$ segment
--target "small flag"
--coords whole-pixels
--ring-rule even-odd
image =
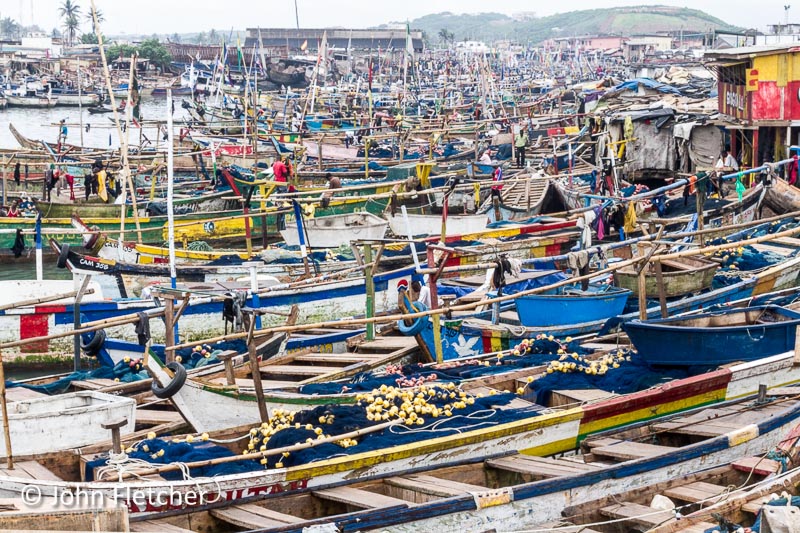
[[[308,41],[306,40],[305,39],[300,48],[302,51],[306,51],[308,46]]]

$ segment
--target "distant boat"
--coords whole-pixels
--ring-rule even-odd
[[[95,106],[100,104],[100,96],[95,93],[84,93],[80,94],[74,90],[53,90],[52,95],[58,99],[56,105],[63,106],[76,106],[80,105],[87,106]]]
[[[335,248],[349,243],[354,240],[363,240],[382,239],[388,226],[388,222],[377,216],[367,212],[325,216],[307,219],[302,222],[307,238],[307,245],[316,248]],[[286,228],[280,232],[286,243],[291,246],[299,246],[299,238],[296,221],[286,223]]]
[[[8,94],[5,96],[8,106],[19,107],[42,108],[51,108],[55,106],[58,100],[57,97],[44,95],[21,96]]]
[[[713,366],[742,361],[751,361],[789,351],[794,349],[796,328],[800,321],[800,313],[779,306],[757,306],[744,309],[731,309],[671,318],[648,320],[632,320],[622,325],[642,360],[655,365],[686,366]]]
[[[718,263],[701,258],[682,257],[684,258],[662,261],[662,273],[665,294],[667,298],[683,296],[687,294],[694,293],[711,287],[716,272],[719,267]],[[638,282],[638,276],[635,268],[631,266],[615,271],[614,276],[616,285],[620,287],[630,289],[636,297],[639,293]],[[654,265],[651,261],[648,265],[645,281],[646,293],[647,298],[659,298],[658,283]]]

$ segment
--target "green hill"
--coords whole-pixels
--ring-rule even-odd
[[[430,43],[439,43],[439,31],[444,28],[453,33],[455,41],[468,39],[490,41],[501,39],[512,39],[518,42],[538,43],[549,38],[582,35],[616,34],[625,36],[666,31],[683,31],[687,33],[704,33],[715,29],[732,30],[739,29],[700,10],[663,6],[633,6],[574,11],[542,17],[510,17],[501,13],[456,14],[449,12],[427,15],[409,22],[411,28],[423,30]]]

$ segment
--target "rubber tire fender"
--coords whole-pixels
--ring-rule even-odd
[[[62,269],[66,268],[70,250],[69,244],[62,244],[61,246],[59,255],[56,263],[57,267]]]
[[[102,329],[96,331],[92,337],[88,342],[84,343],[83,338],[81,341],[81,349],[88,355],[93,356],[97,354],[103,346],[107,336],[105,331]]]
[[[151,385],[151,391],[158,399],[168,399],[175,395],[185,383],[187,376],[185,368],[179,363],[173,361],[167,364],[166,367],[175,373],[171,381],[165,387],[160,387],[154,379]]]
[[[401,333],[407,336],[415,336],[422,332],[422,331],[427,325],[429,321],[429,316],[423,316],[415,319],[413,323],[408,327],[403,320],[399,320],[397,323],[398,328]],[[421,302],[413,302],[411,305],[413,312],[427,311],[427,306]]]

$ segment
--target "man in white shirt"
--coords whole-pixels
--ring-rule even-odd
[[[423,304],[429,309],[431,305],[430,291],[427,286],[422,284],[419,281],[415,280],[412,283],[412,287],[413,293],[417,295],[415,300]]]
[[[735,171],[739,171],[739,166],[736,160],[729,152],[727,148],[721,152],[720,157],[715,166],[715,168],[730,168]]]

